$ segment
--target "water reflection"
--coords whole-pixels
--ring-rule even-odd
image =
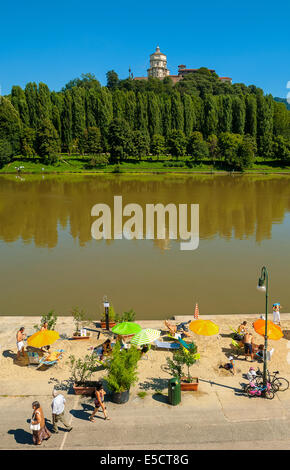
[[[113,208],[113,195],[123,195],[123,205],[134,202],[141,205],[145,213],[145,204],[151,203],[200,204],[200,240],[217,237],[227,239],[246,239],[253,237],[258,242],[271,238],[272,224],[282,224],[286,213],[290,211],[290,178],[285,176],[212,176],[208,175],[186,176],[170,176],[158,175],[149,177],[124,175],[116,176],[111,175],[89,176],[48,176],[42,177],[25,175],[25,178],[17,176],[0,176],[0,239],[7,243],[21,239],[26,245],[34,242],[36,246],[53,248],[57,246],[60,228],[68,232],[83,247],[91,240],[91,226],[94,219],[91,216],[91,208],[97,203],[104,203]],[[168,238],[168,226],[166,240],[154,240],[154,245],[162,250],[171,248],[174,242]]]

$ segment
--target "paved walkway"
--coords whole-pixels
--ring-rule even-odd
[[[51,438],[36,449],[104,449],[256,449],[290,449],[290,390],[278,393],[273,400],[257,398],[249,399],[242,394],[239,388],[231,387],[222,383],[209,383],[201,381],[199,392],[182,392],[182,403],[175,407],[168,404],[166,394],[159,395],[148,393],[144,399],[133,395],[127,404],[117,405],[111,402],[106,403],[111,421],[105,421],[101,412],[97,413],[95,423],[88,422],[88,417],[92,410],[92,402],[89,398],[66,394],[67,402],[66,410],[68,419],[74,428],[71,432],[61,431],[58,435],[52,434]],[[42,403],[49,429],[51,425],[50,404],[51,396],[18,396],[0,397],[0,449],[34,449],[28,420],[31,416],[31,402],[37,399]]]

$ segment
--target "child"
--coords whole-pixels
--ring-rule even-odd
[[[219,368],[223,368],[227,370],[231,370],[230,371],[234,376],[235,374],[235,362],[232,355],[231,357],[230,355],[229,360],[230,362],[223,365],[220,365]]]

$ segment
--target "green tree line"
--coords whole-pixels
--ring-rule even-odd
[[[114,70],[107,72],[107,86],[102,86],[93,74],[83,74],[81,78],[71,80],[60,92],[50,91],[45,83],[28,83],[24,90],[19,86],[13,86],[10,95],[0,98],[0,161],[2,165],[18,154],[28,157],[38,156],[46,163],[56,163],[61,153],[87,155],[108,154],[111,163],[122,161],[129,156],[138,159],[150,154],[157,155],[170,154],[177,158],[184,155],[191,155],[193,164],[205,158],[226,162],[230,167],[243,169],[250,166],[256,155],[268,159],[276,159],[288,164],[290,159],[290,113],[283,102],[278,102],[270,95],[265,95],[261,89],[251,85],[222,83],[216,75],[203,68],[196,73],[189,75],[174,85],[170,78],[141,80],[120,80]]]

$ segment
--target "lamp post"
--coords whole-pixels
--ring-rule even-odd
[[[260,277],[259,277],[257,289],[260,291],[265,292],[266,296],[265,311],[265,333],[264,338],[265,336],[264,349],[264,354],[263,375],[263,388],[265,388],[263,395],[265,396],[266,387],[267,383],[267,353],[268,339],[267,335],[268,323],[268,272],[265,266],[262,267],[262,268]]]
[[[109,330],[109,307],[110,305],[108,301],[107,296],[104,296],[103,301],[103,303],[105,311],[106,330],[110,331]]]

